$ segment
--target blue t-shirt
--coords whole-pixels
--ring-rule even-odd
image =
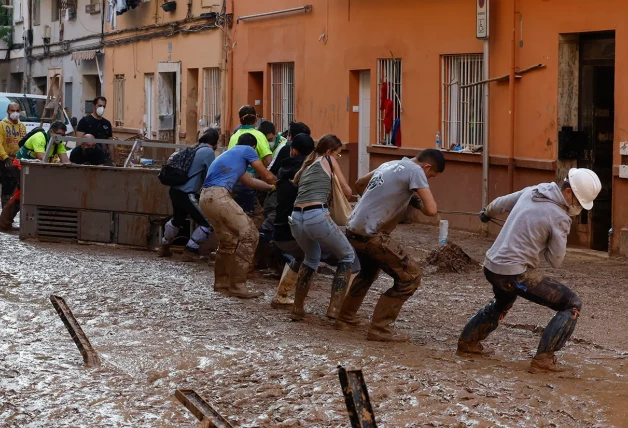
[[[199,149],[196,152],[188,173],[189,181],[182,185],[173,187],[176,189],[186,193],[198,193],[203,185],[203,183],[209,168],[215,159],[215,154],[213,149],[206,144],[201,144]]]
[[[202,187],[225,187],[230,193],[234,185],[245,172],[248,165],[255,161],[259,161],[258,155],[252,147],[244,145],[238,145],[221,154],[211,165],[204,183]]]

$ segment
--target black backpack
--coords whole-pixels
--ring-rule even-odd
[[[36,127],[29,132],[20,140],[19,139],[18,145],[20,148],[23,147],[27,140],[31,138],[34,135],[39,132],[43,132],[45,135],[46,131],[42,128],[40,127]]]
[[[158,177],[161,183],[167,186],[181,186],[189,181],[188,173],[193,162],[196,152],[200,149],[200,144],[195,146],[186,148],[173,153],[162,167]]]

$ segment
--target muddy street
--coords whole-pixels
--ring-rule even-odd
[[[199,423],[173,396],[177,388],[194,388],[237,427],[350,426],[337,375],[337,366],[362,367],[379,426],[562,426],[626,426],[628,390],[628,320],[625,315],[628,262],[570,250],[562,269],[550,272],[572,287],[585,303],[573,338],[558,355],[572,370],[554,375],[533,375],[526,372],[544,327],[554,312],[519,299],[499,329],[485,342],[496,354],[480,360],[455,355],[457,337],[468,318],[492,298],[479,266],[469,274],[441,273],[428,266],[420,289],[403,309],[396,326],[412,335],[411,343],[395,345],[366,342],[366,326],[353,331],[336,331],[324,315],[328,302],[331,277],[319,275],[306,303],[311,316],[301,323],[290,322],[287,311],[272,310],[269,305],[277,282],[257,277],[250,282],[266,296],[252,301],[237,300],[212,292],[213,269],[203,264],[189,264],[157,258],[154,253],[107,247],[21,241],[14,235],[1,234],[0,239],[0,425],[10,427],[62,426],[135,427],[194,427]],[[64,297],[103,361],[101,368],[85,369],[77,349],[49,300],[51,293]],[[416,258],[423,258],[437,246],[437,228],[402,224],[394,235],[413,249]],[[491,241],[471,234],[451,231],[450,238],[479,263]],[[391,285],[392,280],[383,274],[373,287],[359,315],[369,317],[379,293]]]

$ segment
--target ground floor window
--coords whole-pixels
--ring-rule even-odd
[[[484,123],[484,84],[475,84],[483,79],[483,54],[464,54],[462,55],[446,55],[442,56],[441,82],[442,86],[441,96],[442,126],[441,144],[443,149],[452,150],[471,150],[483,145],[485,128]]]
[[[377,69],[378,97],[377,144],[390,145],[401,145],[401,138],[402,88],[402,63],[401,59],[390,58],[392,59],[379,59]]]
[[[217,67],[203,69],[203,118],[208,127],[219,127],[222,104],[221,95],[221,70]]]
[[[279,133],[288,129],[290,122],[294,121],[295,92],[294,81],[294,63],[290,62],[288,63],[277,63],[271,64],[271,119],[275,125]]]

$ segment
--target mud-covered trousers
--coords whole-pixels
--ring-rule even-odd
[[[227,287],[231,284],[246,284],[247,277],[259,239],[259,233],[252,220],[235,201],[227,189],[223,187],[211,187],[203,189],[200,200],[200,206],[205,216],[212,226],[219,239],[219,246],[216,254],[215,269],[216,287]]]
[[[403,248],[386,233],[380,233],[371,237],[359,235],[347,230],[346,235],[350,243],[354,248],[359,259],[361,270],[352,285],[348,294],[357,299],[363,299],[382,270],[394,279],[393,286],[385,291],[383,295],[404,302],[413,295],[420,285],[422,273],[421,268],[417,261],[407,254]]]
[[[459,339],[459,342],[476,343],[485,339],[491,332],[495,330],[511,308],[518,297],[521,297],[532,302],[551,308],[557,312],[547,326],[541,338],[537,353],[556,352],[562,348],[573,332],[583,303],[578,296],[566,286],[557,281],[547,277],[537,270],[531,270],[523,274],[513,276],[496,274],[485,268],[484,269],[485,276],[494,289],[495,300],[484,307],[467,323]]]

